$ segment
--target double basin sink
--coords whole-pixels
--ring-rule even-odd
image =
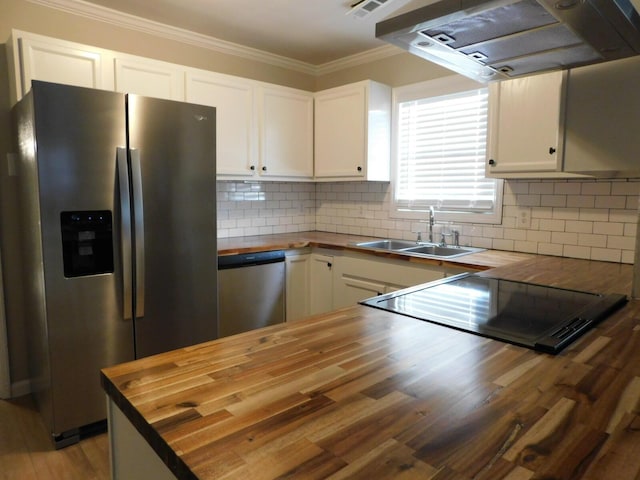
[[[405,240],[385,239],[381,240],[362,242],[353,244],[354,246],[378,251],[395,252],[440,259],[457,257],[483,251],[483,248],[466,247],[446,246],[430,243],[413,242]]]

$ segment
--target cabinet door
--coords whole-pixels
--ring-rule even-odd
[[[263,177],[275,177],[297,179],[311,179],[313,175],[313,97],[311,93],[283,87],[265,85],[260,88],[260,169],[259,174]]]
[[[562,151],[563,147],[565,86],[566,72],[560,71],[517,79],[491,83],[490,90],[488,160],[487,172],[489,176],[506,172],[553,172],[562,170]]]
[[[128,57],[120,57],[115,59],[115,83],[116,91],[141,95],[151,97],[184,101],[184,71],[176,65]]]
[[[354,305],[365,299],[383,294],[386,290],[386,284],[367,279],[363,279],[344,274],[337,279],[338,283],[338,287],[340,290],[339,303],[336,308]]]
[[[285,260],[286,262],[286,321],[295,321],[309,316],[310,312],[310,254],[287,256]]]
[[[364,84],[358,83],[316,94],[315,99],[315,177],[365,177],[366,120],[365,114],[366,104],[366,94]]]
[[[18,100],[31,89],[31,80],[38,80],[76,86],[101,89],[113,89],[113,84],[109,80],[110,74],[106,72],[110,67],[109,59],[104,59],[105,55],[103,51],[82,45],[51,39],[44,40],[39,37],[25,34],[16,39],[19,59],[17,77],[21,78],[18,95]]]
[[[216,157],[216,170],[218,177],[250,177],[257,173],[257,131],[255,127],[254,93],[255,83],[241,78],[219,74],[212,74],[205,72],[188,72],[186,79],[186,98],[188,102],[202,104],[216,107],[217,126]]]
[[[333,264],[334,258],[331,256],[316,254],[312,254],[310,266],[310,314],[312,315],[327,312],[334,309],[333,294]]]
[[[640,56],[627,59],[572,69],[568,75],[564,169],[568,171],[605,176],[612,178],[620,176],[629,178],[640,176],[640,160],[637,155],[640,150],[640,136],[638,130],[640,123],[640,90],[638,82],[640,75]]]

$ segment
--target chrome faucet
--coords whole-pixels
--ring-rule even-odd
[[[433,244],[433,229],[435,222],[435,214],[433,206],[429,206],[429,242]]]

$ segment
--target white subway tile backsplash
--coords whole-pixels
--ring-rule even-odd
[[[605,209],[597,209],[581,209],[579,216],[580,220],[591,221],[597,222],[598,221],[605,222],[609,220],[609,210]]]
[[[566,245],[578,245],[578,234],[571,232],[552,232],[551,239],[552,243],[556,243]]]
[[[514,241],[512,240],[507,240],[494,238],[492,244],[491,248],[499,250],[504,250],[513,251],[514,249]]]
[[[565,232],[565,220],[547,219],[541,219],[539,223],[539,229],[544,231]]]
[[[567,207],[572,208],[570,207],[579,208],[594,208],[595,204],[595,196],[583,195],[570,195],[567,199]]]
[[[563,245],[563,251],[562,256],[574,258],[589,259],[591,258],[591,248],[587,247],[571,245]]]
[[[624,224],[620,223],[608,222],[593,222],[593,233],[608,235],[623,235],[624,229]]]
[[[487,248],[628,263],[633,263],[640,193],[640,180],[625,180],[564,179],[560,180],[509,180],[505,182],[502,223],[498,225],[468,224],[455,225],[461,232],[461,244]],[[250,183],[224,181],[218,183],[218,234],[219,238],[248,235],[256,235],[314,230],[361,235],[415,240],[417,231],[427,232],[427,223],[392,217],[390,213],[390,183],[380,182],[292,183],[280,182]],[[519,213],[524,206],[530,210],[531,222],[528,228],[518,226]]]
[[[537,253],[538,249],[538,245],[536,242],[522,241],[516,241],[514,245],[514,250],[527,253]]]
[[[554,208],[552,212],[552,218],[562,220],[578,220],[580,215],[580,210],[577,208]]]
[[[627,196],[597,196],[595,200],[595,208],[621,209],[627,208],[626,207]]]
[[[528,193],[533,194],[552,195],[554,192],[554,183],[541,183],[531,182],[529,186]]]
[[[580,221],[565,221],[565,231],[569,232],[586,233],[592,233],[594,226],[594,222]]]
[[[564,248],[563,245],[548,243],[538,243],[538,249],[537,253],[543,255],[562,256]]]
[[[552,184],[554,187],[553,192],[557,195],[580,195],[581,191],[581,183],[572,183],[559,181]]]
[[[637,199],[640,194],[640,182],[635,182],[624,181],[620,182],[616,182],[612,183],[612,187],[611,192],[612,195],[620,195],[631,196]]]
[[[550,243],[551,239],[551,232],[547,231],[533,230],[526,230],[526,239],[531,242],[542,243]]]
[[[590,259],[602,261],[617,262],[621,262],[621,250],[608,249],[600,248],[593,248],[590,255]]]
[[[605,248],[607,245],[607,235],[583,234],[579,234],[578,239],[578,243],[580,246],[595,247]]]
[[[582,195],[611,195],[611,181],[601,181],[603,182],[595,181],[585,181],[582,185],[582,189],[581,191]]]
[[[567,207],[567,195],[542,195],[540,201],[540,205],[543,207]]]

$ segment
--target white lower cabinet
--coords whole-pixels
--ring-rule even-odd
[[[364,299],[384,294],[386,290],[386,286],[384,283],[356,277],[346,274],[342,274],[337,283],[339,292],[337,298],[343,306],[355,304]]]
[[[286,278],[286,322],[298,320],[309,316],[310,312],[310,271],[311,257],[310,253],[292,254],[287,253],[285,258]]]
[[[111,475],[112,480],[125,480],[129,479],[144,480],[173,480],[177,478],[164,463],[148,443],[114,402],[107,396],[107,412]]]
[[[310,276],[311,280],[310,285],[310,314],[313,315],[330,311],[334,309],[333,289],[334,277],[333,265],[334,257],[326,254],[312,253],[310,261]]]
[[[381,258],[359,253],[318,248],[320,249],[289,250],[286,259],[286,299],[287,321],[294,321],[314,315],[353,305],[368,298],[474,270],[466,267],[418,264],[400,260]]]
[[[424,264],[416,265],[402,260],[380,259],[354,253],[347,252],[343,255],[334,257],[334,274],[333,307],[340,308],[355,304],[364,299],[412,286],[444,278],[445,270],[443,266]]]
[[[288,250],[286,258],[286,318],[288,322],[299,320],[315,314],[324,313],[333,310],[333,256],[324,254],[312,253],[308,249],[298,253]]]

